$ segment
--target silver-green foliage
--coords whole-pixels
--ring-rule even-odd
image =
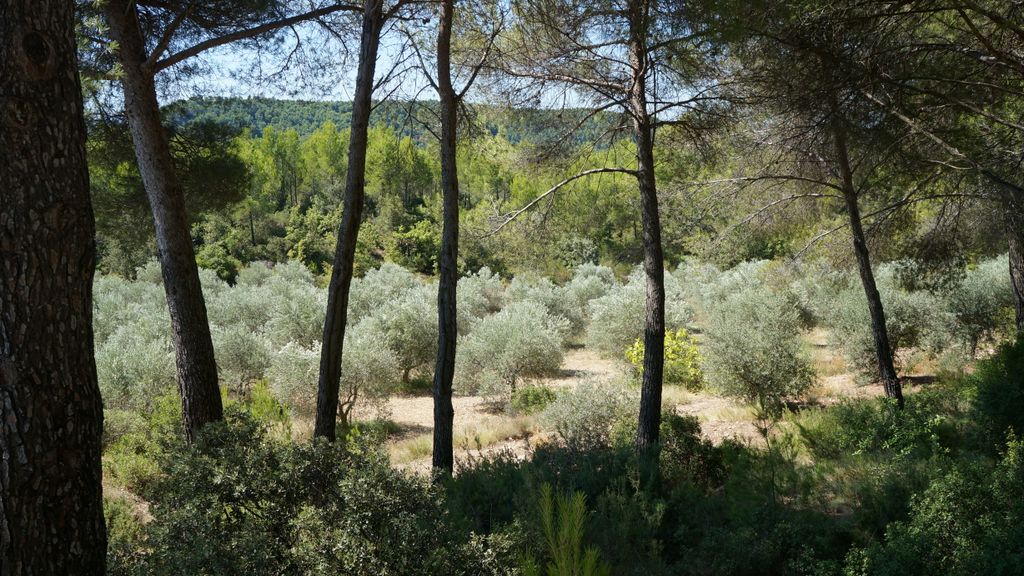
[[[222,327],[214,327],[212,332],[216,361],[221,384],[237,392],[246,393],[252,384],[262,379],[271,363],[271,346],[267,338],[257,331],[253,331],[241,323]]]
[[[589,302],[590,324],[587,331],[586,341],[587,347],[597,351],[608,358],[622,359],[626,349],[643,336],[646,312],[646,278],[642,268],[637,268],[630,276],[626,284],[613,287],[604,295]],[[687,303],[680,283],[672,274],[665,274],[665,330],[675,330],[687,327],[691,317],[691,310]]]
[[[563,336],[568,324],[563,318],[551,316],[543,306],[535,302],[515,302],[497,313],[483,318],[473,324],[469,333],[460,339],[456,365],[456,382],[463,393],[480,393],[509,396],[521,379],[541,376],[553,373],[560,367],[563,356]]]
[[[814,381],[814,371],[801,346],[799,312],[784,295],[763,286],[750,286],[724,298],[712,311],[704,334],[703,349],[705,360],[705,374],[710,384],[723,393],[754,405],[763,421],[773,421],[781,416],[785,400],[800,396]]]
[[[457,287],[457,304],[458,328],[460,333],[467,333],[473,321],[496,312],[500,310],[504,304],[505,290],[501,279],[488,268],[484,267],[477,272],[463,276],[459,281]]]
[[[160,397],[174,390],[176,383],[174,356],[167,333],[163,337],[149,338],[144,330],[135,329],[143,325],[144,321],[137,324],[126,324],[96,346],[96,364],[101,393],[106,408],[145,411]]]
[[[954,332],[961,345],[972,355],[980,343],[993,340],[999,331],[1008,327],[1013,301],[1013,294],[1007,267],[1007,256],[999,257],[982,261],[975,267],[968,269],[960,281],[944,294],[945,303],[954,320]]]
[[[907,291],[900,286],[891,266],[881,266],[876,273],[876,283],[882,300],[889,340],[897,370],[905,368],[914,352],[938,353],[949,344],[951,318],[939,297],[926,290]],[[833,334],[843,350],[849,365],[865,378],[877,378],[877,358],[871,320],[866,297],[860,281],[855,281],[837,295],[832,318]]]
[[[363,331],[376,334],[378,345],[386,346],[394,351],[404,379],[408,379],[409,373],[414,370],[431,364],[435,359],[438,337],[438,319],[436,302],[437,290],[436,285],[421,285],[404,292],[392,303],[360,322],[357,326],[367,325]]]
[[[617,425],[630,422],[636,418],[638,410],[638,394],[636,390],[617,380],[598,380],[582,382],[573,389],[559,393],[541,414],[541,419],[550,427],[556,430],[561,440],[567,445],[573,448],[584,450],[607,446],[611,443],[612,432]]]
[[[421,281],[415,274],[396,264],[390,263],[383,263],[380,268],[369,271],[364,277],[353,280],[350,291],[348,310],[348,325],[355,325],[363,319],[374,314],[391,305],[406,292],[422,285]]]

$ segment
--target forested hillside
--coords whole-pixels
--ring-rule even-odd
[[[328,122],[338,126],[347,126],[351,120],[352,102],[342,102],[287,100],[255,98],[206,97],[177,101],[164,110],[169,124],[180,127],[190,123],[211,123],[247,130],[258,137],[268,125],[280,130],[295,130],[302,138],[309,135]],[[477,104],[472,109],[471,128],[478,133],[501,137],[515,144],[525,141],[540,143],[561,137],[566,133],[565,122],[583,123],[570,135],[573,144],[594,143],[620,119],[614,114],[604,113],[591,117],[587,109],[571,109],[556,111],[534,108],[511,109],[487,104]],[[424,115],[435,114],[439,103],[430,100],[402,101],[389,100],[378,103],[371,122],[375,126],[385,127],[421,143],[429,135],[424,125]]]
[[[923,1],[427,0],[308,1],[0,0],[0,469],[0,575],[708,576],[1024,575],[1024,119],[1024,11],[1018,3],[984,0],[947,4]]]

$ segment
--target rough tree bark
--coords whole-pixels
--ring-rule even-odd
[[[629,3],[629,58],[633,75],[629,97],[629,106],[632,117],[637,151],[637,175],[641,200],[642,231],[646,285],[646,293],[643,370],[638,428],[635,442],[638,452],[647,452],[659,442],[664,360],[665,312],[664,269],[660,220],[654,166],[654,133],[651,115],[648,110],[646,79],[648,68],[648,52],[646,44],[649,8],[647,0],[635,0]]]
[[[452,393],[457,337],[457,287],[458,275],[457,264],[459,225],[459,191],[456,154],[458,96],[453,87],[451,77],[451,38],[454,13],[454,0],[442,0],[438,32],[437,49],[437,91],[440,103],[440,141],[441,181],[443,208],[443,227],[439,261],[438,312],[438,345],[433,383],[434,421],[432,466],[435,470],[451,473],[454,464],[453,445],[453,427],[454,411],[452,401]]]
[[[845,133],[836,112],[837,106],[832,109],[836,117],[833,122],[832,131],[837,163],[840,171],[840,185],[842,189],[847,211],[859,273],[868,303],[876,354],[879,367],[879,375],[887,397],[894,398],[902,410],[904,403],[901,384],[894,367],[893,354],[888,334],[884,309],[874,276],[866,237],[862,224],[858,201],[858,195],[853,176]]]
[[[103,518],[100,457],[103,413],[93,356],[92,283],[95,264],[94,225],[85,152],[86,135],[75,51],[74,3],[69,0],[0,0],[0,289],[0,573],[5,576],[102,575],[105,571],[106,538]]]
[[[169,144],[160,116],[153,71],[147,64],[146,49],[138,21],[134,3],[128,0],[108,0],[104,8],[112,37],[119,43],[118,56],[123,69],[122,82],[125,108],[139,169],[154,218],[162,275],[171,321],[186,440],[190,442],[201,426],[224,417],[213,345],[190,232],[183,189],[177,177]]]
[[[338,402],[344,337],[347,319],[347,309],[354,264],[355,249],[362,215],[365,187],[365,174],[369,119],[372,108],[372,97],[377,56],[384,19],[383,0],[365,0],[363,15],[358,69],[352,110],[349,152],[342,220],[339,228],[331,278],[328,288],[328,301],[323,335],[314,436],[334,441],[336,437]]]
[[[1008,260],[1015,311],[1015,322],[1018,340],[1024,336],[1024,216],[1018,203],[1012,202],[1007,209]]]

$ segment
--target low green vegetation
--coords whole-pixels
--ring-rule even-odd
[[[387,420],[386,399],[397,394],[428,394],[436,332],[432,279],[392,263],[369,270],[353,284],[343,375],[344,439],[331,446],[306,439],[315,397],[324,292],[321,279],[302,263],[254,264],[240,268],[233,285],[204,270],[203,274],[229,412],[226,422],[208,427],[190,448],[183,445],[159,274],[148,264],[131,281],[108,275],[97,278],[96,341],[107,415],[104,459],[112,574],[574,574],[827,575],[1016,573],[1024,568],[1021,555],[1024,347],[1006,344],[1006,285],[983,280],[997,265],[985,259],[943,287],[921,288],[902,281],[894,266],[878,271],[905,374],[952,362],[924,386],[910,386],[904,410],[871,395],[833,399],[821,405],[806,399],[817,379],[807,333],[831,334],[855,370],[866,351],[850,317],[861,304],[856,278],[820,264],[801,268],[755,260],[725,270],[689,259],[673,271],[671,328],[666,335],[666,383],[684,398],[732,398],[739,414],[749,405],[764,443],[705,437],[700,413],[684,417],[665,405],[657,465],[637,460],[632,444],[636,429],[642,349],[639,324],[614,313],[644,307],[636,273],[623,277],[595,264],[582,265],[560,282],[541,277],[503,277],[483,267],[460,281],[458,393],[486,394],[509,414],[456,429],[456,441],[465,454],[454,477],[436,482],[408,467],[430,456],[430,436]],[[595,377],[552,388],[543,379],[558,374],[564,355],[582,342],[623,369],[621,377]],[[527,452],[483,448],[524,442],[533,435]]]

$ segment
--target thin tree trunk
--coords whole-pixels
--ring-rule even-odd
[[[1024,338],[1024,216],[1017,205],[1013,204],[1007,209],[1008,259],[1015,312],[1015,323],[1018,339]]]
[[[433,387],[434,413],[433,448],[432,466],[436,470],[452,473],[454,463],[453,446],[453,426],[454,414],[452,395],[457,338],[457,265],[459,222],[459,191],[456,156],[458,99],[451,81],[451,35],[455,0],[443,0],[437,42],[438,95],[440,102],[441,130],[440,139],[441,181],[443,200],[443,223],[442,240],[439,259],[438,310],[438,349],[436,358]]]
[[[349,294],[353,272],[355,251],[363,206],[365,187],[365,174],[369,119],[372,107],[372,96],[376,61],[383,21],[383,0],[365,0],[356,87],[351,122],[349,157],[342,220],[339,230],[331,278],[328,289],[328,300],[321,355],[316,416],[314,435],[334,442],[336,434],[341,367]]]
[[[158,250],[166,296],[171,319],[179,389],[182,403],[185,437],[190,443],[201,426],[222,419],[223,411],[211,334],[190,232],[183,190],[177,177],[167,137],[161,121],[153,74],[145,65],[145,47],[134,4],[125,0],[109,0],[106,5],[107,22],[112,36],[119,44],[119,57],[123,70],[122,82],[125,107],[139,169],[154,217]]]
[[[833,127],[833,138],[841,179],[841,186],[847,209],[855,253],[858,263],[859,273],[868,303],[880,378],[887,397],[896,399],[898,406],[902,409],[904,402],[901,385],[894,366],[892,349],[890,344],[883,304],[875,281],[865,234],[863,229],[858,202],[858,194],[854,183],[845,134],[837,118]]]
[[[68,0],[0,0],[0,291],[0,574],[11,576],[103,575],[105,571],[106,537],[103,518],[100,456],[103,413],[93,354],[92,285],[96,255],[85,146],[86,134],[75,50],[74,3]]]
[[[647,452],[658,443],[661,413],[664,359],[665,309],[664,270],[660,219],[654,170],[654,137],[652,121],[647,108],[646,77],[648,65],[646,43],[648,12],[647,1],[635,0],[630,3],[630,31],[629,48],[633,79],[630,98],[637,150],[637,173],[641,202],[642,230],[646,292],[643,370],[638,428],[635,442],[638,452]]]

